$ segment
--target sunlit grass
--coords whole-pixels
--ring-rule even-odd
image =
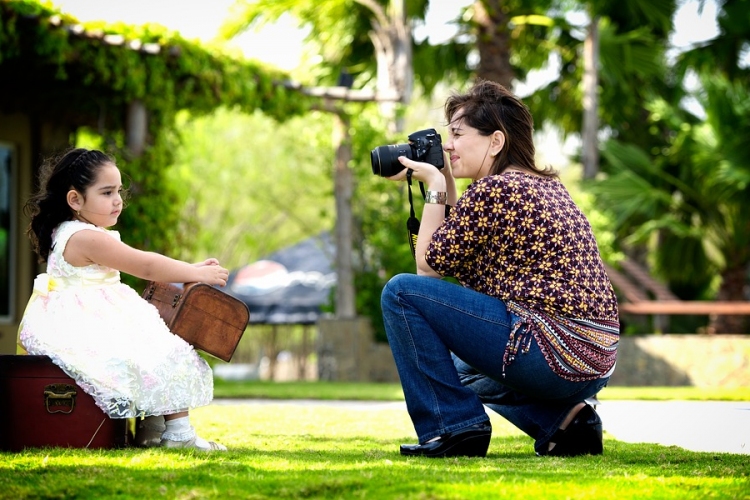
[[[256,381],[225,381],[217,380],[215,386],[215,397],[220,398],[304,399],[337,400],[403,401],[403,393],[399,383],[358,383],[336,382],[278,382]],[[750,387],[720,388],[678,387],[632,387],[610,386],[600,392],[599,398],[603,400],[687,400],[750,401]]]
[[[488,458],[421,459],[400,457],[397,445],[415,440],[412,424],[400,403],[364,403],[353,405],[291,405],[280,402],[251,402],[240,404],[218,404],[192,411],[191,419],[201,436],[227,444],[231,451],[213,454],[163,449],[83,450],[50,449],[0,454],[0,498],[180,498],[332,498],[476,499],[493,498],[567,498],[586,499],[619,498],[750,498],[750,465],[746,455],[689,452],[676,447],[622,443],[605,435],[605,454],[597,457],[541,458],[533,454],[532,441],[496,414],[491,414],[494,432]]]

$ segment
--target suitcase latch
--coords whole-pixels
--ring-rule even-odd
[[[148,287],[148,288],[144,298],[145,298],[145,300],[150,302],[153,296],[155,289],[155,287],[153,286]]]
[[[69,414],[74,410],[75,404],[75,400],[77,393],[75,386],[68,384],[51,384],[44,387],[44,396],[45,406],[48,413],[62,413]]]

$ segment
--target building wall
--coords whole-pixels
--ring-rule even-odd
[[[14,297],[13,312],[11,320],[0,323],[0,354],[10,354],[15,353],[16,338],[18,325],[27,301],[30,296],[36,264],[32,254],[29,239],[24,235],[27,223],[23,213],[23,205],[30,195],[33,182],[32,126],[29,118],[21,114],[5,115],[0,112],[0,141],[14,145],[16,156],[16,171],[12,180],[16,215],[16,222],[12,239],[16,265],[14,275],[15,284],[13,293]]]

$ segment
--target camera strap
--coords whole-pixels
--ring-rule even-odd
[[[410,246],[413,258],[416,258],[416,246],[420,225],[420,223],[416,216],[413,204],[413,199],[411,187],[412,185],[412,177],[413,169],[407,169],[406,177],[408,186],[408,196],[410,208],[410,216],[407,221],[407,228]],[[419,182],[420,189],[424,199],[426,195],[424,185],[420,180]]]

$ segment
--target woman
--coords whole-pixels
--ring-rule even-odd
[[[402,383],[408,409],[420,443],[401,446],[401,454],[432,457],[486,455],[491,436],[491,426],[483,404],[497,412],[534,439],[536,454],[566,456],[602,453],[602,423],[595,410],[584,402],[605,386],[615,366],[619,329],[616,297],[604,269],[590,225],[551,168],[539,169],[534,163],[533,120],[526,106],[501,85],[481,80],[465,94],[451,94],[444,107],[450,135],[443,148],[450,157],[450,167],[439,169],[430,164],[399,157],[405,170],[388,179],[405,181],[407,169],[428,188],[416,248],[417,273],[393,276],[382,292],[382,305],[386,331]],[[454,178],[474,180],[458,199]],[[436,278],[454,277],[462,286]],[[446,217],[446,204],[453,205]]]

